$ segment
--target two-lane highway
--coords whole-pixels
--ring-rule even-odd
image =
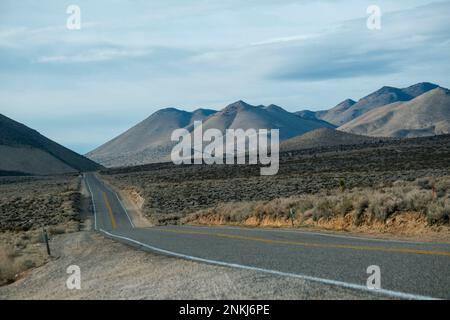
[[[386,240],[292,230],[257,229],[226,227],[173,226],[145,228],[135,228],[129,215],[122,205],[118,195],[98,179],[96,175],[89,173],[84,176],[92,196],[96,229],[117,240],[148,250],[191,260],[236,268],[255,270],[281,276],[294,277],[357,290],[369,290],[366,285],[368,277],[367,268],[371,266],[379,266],[381,271],[381,290],[376,290],[377,294],[393,297],[410,299],[419,298],[441,298],[450,299],[450,244],[414,242]]]
[[[94,224],[95,230],[117,230],[115,229],[128,230],[134,228],[134,225],[128,213],[123,206],[117,194],[103,182],[99,180],[95,174],[91,173],[83,175],[91,195],[94,216]]]

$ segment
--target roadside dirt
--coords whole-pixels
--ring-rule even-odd
[[[342,234],[342,233],[379,238],[416,241],[443,242],[450,243],[450,228],[448,225],[434,226],[428,226],[425,216],[415,213],[402,213],[394,217],[388,218],[386,222],[364,221],[359,225],[355,225],[352,220],[352,214],[348,214],[344,216],[338,216],[327,219],[322,218],[315,222],[311,217],[302,221],[298,219],[294,219],[294,228],[290,219],[282,218],[265,217],[260,219],[253,216],[248,218],[242,223],[231,223],[218,216],[200,216],[194,220],[190,221],[189,224],[196,225],[206,225],[210,226],[219,225],[239,226],[261,228],[288,228],[292,230],[304,230]]]

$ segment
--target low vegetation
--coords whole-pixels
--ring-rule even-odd
[[[0,177],[0,232],[5,231],[25,231],[52,225],[64,224],[69,221],[79,219],[78,215],[80,202],[80,198],[79,187],[81,179],[76,176],[58,176],[56,177]]]
[[[336,146],[285,152],[281,154],[279,173],[275,176],[265,177],[259,175],[259,166],[239,165],[208,166],[204,165],[176,166],[170,163],[109,170],[103,172],[103,177],[119,189],[131,190],[143,199],[142,211],[154,224],[173,224],[182,223],[187,216],[200,211],[223,210],[237,213],[223,214],[232,220],[251,210],[262,216],[266,209],[271,216],[270,206],[275,206],[274,213],[286,216],[289,211],[283,208],[286,202],[294,202],[285,205],[294,206],[298,214],[317,219],[351,212],[356,224],[362,219],[385,220],[399,212],[413,211],[427,217],[431,224],[445,223],[448,202],[443,195],[445,191],[440,185],[450,173],[450,135],[427,138],[387,141],[381,141],[371,144]],[[436,180],[436,199],[432,198],[433,180]]]
[[[0,285],[8,284],[16,280],[26,271],[44,264],[49,259],[43,237],[42,228],[46,228],[50,237],[56,234],[79,231],[80,178],[76,176],[58,176],[56,177],[0,177]]]
[[[316,194],[307,194],[285,198],[279,198],[269,201],[231,202],[221,203],[214,207],[196,212],[184,218],[184,222],[236,224],[292,224],[291,212],[296,224],[300,225],[309,220],[316,222],[320,220],[329,220],[339,216],[350,216],[353,225],[368,224],[379,222],[383,223],[399,214],[412,213],[425,217],[428,225],[437,225],[448,224],[450,219],[450,176],[439,178],[422,178],[413,182],[403,181],[398,181],[383,187],[373,188],[356,188],[349,190],[336,189],[320,192]]]

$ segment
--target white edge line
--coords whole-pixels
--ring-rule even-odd
[[[436,298],[406,293],[383,289],[370,289],[364,286],[340,281],[320,278],[316,277],[299,274],[283,272],[279,271],[248,266],[232,263],[218,261],[191,256],[170,251],[152,246],[127,237],[116,235],[102,229],[99,231],[111,237],[124,240],[163,254],[177,257],[189,260],[205,263],[222,266],[248,270],[262,272],[281,276],[285,276],[295,278],[331,285],[358,290],[375,294],[385,295],[391,297],[412,300],[437,300]]]
[[[90,187],[90,185],[87,179],[85,174],[83,174],[85,180],[87,184],[89,191],[91,195],[91,200],[93,205],[94,215],[94,229],[97,230],[97,212],[95,203],[92,191]]]
[[[115,195],[118,201],[122,208],[125,212],[132,227],[133,228],[135,228],[135,226],[130,217],[127,210],[124,206],[117,193],[113,191],[113,192]]]
[[[103,185],[111,192],[115,195],[119,203],[126,214],[127,217],[133,229],[135,226],[130,217],[127,210],[126,209],[122,203],[117,193],[105,183],[102,180]]]

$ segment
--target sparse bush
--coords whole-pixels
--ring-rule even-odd
[[[344,192],[346,188],[345,180],[341,178],[339,181],[339,187],[342,193],[343,192]]]
[[[430,190],[431,190],[432,186],[432,183],[430,178],[419,178],[421,179],[417,179],[416,182],[419,187],[423,189]]]
[[[312,216],[314,221],[318,221],[321,218],[329,218],[333,216],[333,207],[334,207],[330,200],[326,199],[322,200],[319,200],[317,204],[315,205],[313,209]]]
[[[353,209],[353,202],[351,198],[345,195],[344,195],[340,201],[338,203],[336,207],[336,213],[339,214],[344,215],[352,211]]]
[[[19,271],[16,266],[14,262],[15,253],[13,249],[7,246],[1,245],[0,248],[0,286],[14,281],[16,275]]]
[[[368,211],[375,220],[383,222],[390,216],[396,212],[401,205],[401,199],[395,197],[391,195],[383,194],[375,194],[370,200],[370,205],[369,203]]]
[[[314,207],[314,203],[312,199],[309,197],[307,198],[303,198],[297,201],[296,202],[294,206],[295,210],[300,213],[304,215],[306,212]]]
[[[427,220],[430,225],[439,224],[448,223],[450,218],[450,202],[448,201],[435,201],[437,202],[433,202],[428,206],[427,215]]]
[[[450,178],[444,178],[436,181],[436,185],[435,185],[437,196],[437,197],[441,198],[447,196],[445,195],[449,195],[450,187]]]
[[[354,208],[353,217],[353,222],[355,225],[359,225],[361,221],[362,216],[368,207],[369,205],[369,201],[367,197],[365,196],[360,196],[355,199],[353,204]]]
[[[429,191],[417,190],[413,190],[404,195],[403,201],[403,205],[402,209],[405,211],[417,212],[425,214],[427,210],[428,205],[432,200],[432,195]]]
[[[49,235],[57,235],[66,233],[66,228],[63,226],[52,226],[48,228],[48,231]]]

